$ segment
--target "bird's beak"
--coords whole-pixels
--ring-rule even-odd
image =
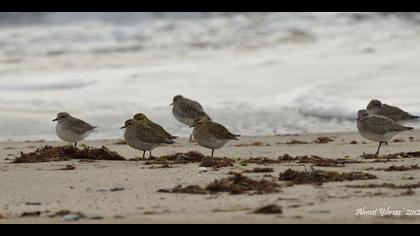
[[[173,106],[174,104],[175,103],[171,103],[170,106]]]
[[[196,127],[195,123],[194,125],[191,125],[190,128],[192,128]]]
[[[127,127],[125,126],[124,126],[119,129],[125,129]]]
[[[53,120],[51,121],[53,122],[58,121],[58,118],[57,118]]]

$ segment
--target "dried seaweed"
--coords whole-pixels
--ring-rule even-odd
[[[318,137],[314,142],[318,144],[326,144],[330,142],[334,142],[335,140],[333,138],[325,137]]]
[[[315,170],[307,172],[296,171],[288,168],[288,170],[280,174],[279,181],[290,181],[294,184],[310,184],[321,185],[328,182],[338,182],[360,180],[367,180],[376,179],[377,176],[365,173],[359,172],[342,173],[334,172],[330,172],[319,170]]]
[[[14,163],[28,163],[51,162],[66,161],[75,159],[94,160],[107,160],[122,161],[126,159],[117,153],[111,151],[105,147],[99,149],[86,147],[82,149],[77,148],[72,146],[61,146],[55,147],[49,146],[45,146],[40,148],[33,152],[26,154],[21,152],[19,157],[15,158]]]
[[[272,205],[268,205],[257,209],[252,213],[259,214],[282,214],[283,212],[282,207],[274,204],[270,204]]]
[[[259,167],[255,168],[251,170],[246,170],[242,172],[244,173],[270,173],[274,172],[274,169],[272,168],[257,168]]]
[[[206,190],[213,192],[228,192],[231,194],[244,194],[250,192],[257,194],[262,194],[275,193],[279,192],[280,185],[274,182],[263,179],[258,181],[247,177],[240,174],[236,174],[236,175],[226,178],[220,180],[216,180],[213,182],[207,185]]]
[[[191,185],[184,187],[183,187],[180,185],[172,189],[162,189],[158,190],[158,192],[165,193],[174,193],[193,194],[208,194],[208,191],[204,189],[197,185]]]
[[[209,167],[220,168],[233,166],[235,162],[234,160],[224,157],[226,158],[205,158],[201,163],[199,166],[202,167]]]

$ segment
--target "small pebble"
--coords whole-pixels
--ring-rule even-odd
[[[208,168],[204,167],[200,167],[198,169],[200,174],[201,173],[207,173],[209,171]]]
[[[63,218],[64,221],[69,222],[74,221],[78,221],[80,220],[80,216],[78,215],[72,214],[68,214],[70,215],[65,215]]]

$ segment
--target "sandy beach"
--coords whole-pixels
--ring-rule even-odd
[[[328,133],[321,134],[256,137],[243,137],[237,142],[231,142],[223,149],[216,151],[215,156],[233,158],[235,162],[234,166],[215,169],[200,173],[199,163],[171,165],[171,168],[161,168],[157,165],[148,165],[143,161],[96,161],[90,162],[78,160],[28,164],[12,164],[14,156],[18,156],[21,151],[27,153],[45,145],[64,145],[60,142],[38,141],[16,142],[0,142],[0,223],[67,223],[62,216],[49,217],[64,210],[81,213],[86,217],[74,222],[81,223],[283,223],[419,223],[420,217],[419,212],[412,211],[420,208],[419,188],[363,187],[353,188],[348,185],[389,184],[399,186],[418,183],[420,176],[420,170],[396,171],[384,171],[391,166],[401,166],[412,167],[420,164],[420,158],[398,158],[380,162],[370,159],[363,159],[360,154],[376,152],[377,144],[365,140],[356,133]],[[212,181],[229,177],[230,172],[243,172],[257,167],[273,168],[274,172],[268,173],[242,173],[255,180],[266,179],[281,185],[278,193],[260,194],[231,194],[227,193],[205,194],[184,194],[157,192],[161,189],[169,189],[179,186],[198,185],[204,187]],[[325,183],[320,186],[312,184],[298,184],[290,185],[283,181],[279,181],[279,174],[289,169],[304,171],[323,170],[341,173],[350,172],[361,172],[375,175],[378,179]],[[262,165],[256,164],[241,164],[242,160],[259,157],[266,157],[274,160],[286,154],[292,156],[315,155],[323,158],[349,160],[357,163],[347,163],[339,167],[321,167],[303,163],[289,162]],[[384,147],[381,155],[419,151],[420,131],[400,135],[401,140]],[[176,145],[158,148],[154,151],[154,157],[194,151],[209,155],[210,151],[188,142],[186,138],[181,138]],[[128,159],[139,157],[141,153],[125,145],[116,145],[116,140],[98,141],[83,141],[85,145],[99,148],[104,146]],[[253,214],[256,209],[273,203],[283,208],[281,214]],[[357,208],[368,210],[377,210],[376,215],[366,216],[357,215]],[[319,137],[330,137],[333,141],[323,144],[313,142]],[[57,170],[72,164],[74,170]],[[309,144],[286,144],[294,140]],[[418,216],[407,215],[407,211],[413,214]],[[389,210],[384,212],[380,208]]]

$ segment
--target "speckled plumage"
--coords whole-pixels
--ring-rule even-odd
[[[378,154],[382,143],[386,143],[390,141],[393,137],[400,133],[406,131],[411,130],[414,128],[402,126],[395,121],[386,117],[375,115],[370,114],[368,110],[362,110],[358,112],[357,127],[359,132],[363,137],[372,141],[379,142],[380,144],[377,154]]]
[[[176,139],[177,137],[172,135],[166,131],[163,127],[156,123],[155,123],[149,119],[148,118],[147,116],[141,113],[137,113],[133,118],[135,120],[139,122],[144,122],[144,124],[150,127],[155,130],[158,134],[163,136],[169,139]]]
[[[238,140],[239,135],[235,135],[230,132],[222,125],[211,121],[203,117],[204,118],[199,118],[195,119],[193,127],[194,127],[193,132],[194,139],[196,140],[199,145],[212,150],[212,158],[215,149],[220,149],[225,145],[231,140]]]
[[[382,104],[382,102],[378,100],[373,100],[368,104],[367,109],[368,111],[375,115],[382,116],[386,117],[400,123],[400,124],[404,123],[408,121],[415,120],[419,118],[418,116],[411,115],[411,114],[399,108],[394,106],[390,106],[386,104]]]
[[[57,121],[56,128],[56,133],[59,138],[66,142],[75,143],[75,146],[77,146],[77,142],[84,140],[88,135],[94,131],[96,127],[91,125],[80,119],[76,118],[65,112],[57,113],[57,118],[53,121]]]
[[[150,157],[151,155],[151,151],[155,148],[160,146],[164,144],[171,144],[175,143],[174,141],[165,137],[158,133],[152,128],[140,122],[138,122],[132,119],[125,122],[125,126],[121,128],[125,128],[124,137],[128,145],[136,149],[143,151],[143,158],[146,151],[150,151]]]

